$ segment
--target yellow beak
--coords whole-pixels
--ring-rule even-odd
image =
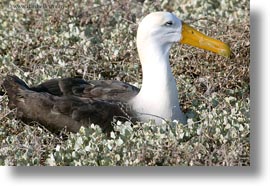
[[[190,26],[184,23],[182,25],[182,37],[179,43],[186,44],[197,47],[203,49],[211,51],[225,57],[229,57],[231,52],[230,53],[230,49],[228,45],[220,41],[209,37],[196,30]]]

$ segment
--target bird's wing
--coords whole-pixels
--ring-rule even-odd
[[[31,87],[30,89],[37,92],[47,92],[53,95],[60,96],[67,96],[71,95],[80,97],[89,98],[94,98],[102,100],[113,101],[121,101],[126,102],[133,97],[138,94],[139,90],[138,88],[132,85],[120,81],[112,80],[94,80],[87,82],[81,79],[77,78],[65,78],[61,79],[55,79],[49,80],[35,87]]]
[[[110,81],[97,82],[96,81],[88,83],[82,80],[69,78],[52,80],[46,82],[36,87],[29,88],[22,80],[15,76],[7,76],[3,84],[9,98],[9,108],[16,108],[18,117],[28,121],[36,121],[43,125],[51,131],[58,131],[65,128],[69,131],[77,132],[82,125],[88,125],[92,123],[97,124],[106,132],[113,130],[113,127],[111,123],[115,117],[120,120],[129,120],[132,116],[132,112],[126,101],[128,101],[138,91],[135,88],[135,93],[131,94],[132,93],[125,94],[125,92],[134,91],[131,85],[124,88],[120,82]],[[122,93],[122,97],[116,95]],[[106,90],[101,90],[103,86]],[[128,96],[124,97],[124,94]]]

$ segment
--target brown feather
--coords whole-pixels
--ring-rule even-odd
[[[81,79],[75,78],[54,79],[45,82],[35,87],[30,88],[21,80],[15,76],[7,76],[3,84],[9,99],[9,106],[11,109],[16,108],[18,117],[25,121],[36,121],[43,125],[51,131],[55,132],[65,128],[69,131],[73,132],[77,132],[81,126],[86,126],[93,123],[99,125],[105,133],[113,130],[112,122],[115,116],[120,120],[124,120],[131,119],[135,117],[131,110],[128,106],[127,102],[139,92],[139,89],[131,85],[118,81],[93,81],[87,82]]]

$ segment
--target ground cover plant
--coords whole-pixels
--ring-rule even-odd
[[[231,58],[227,59],[205,51],[187,46],[174,45],[171,51],[170,58],[171,66],[177,82],[180,104],[189,119],[187,125],[180,125],[173,122],[158,126],[150,122],[142,123],[133,128],[130,122],[122,123],[114,120],[114,127],[116,132],[112,132],[109,137],[102,133],[99,127],[93,124],[89,127],[83,128],[77,133],[69,133],[63,130],[61,135],[52,134],[37,123],[26,124],[15,118],[15,110],[10,110],[7,106],[8,99],[6,95],[0,96],[0,165],[33,165],[37,166],[56,165],[109,165],[142,166],[171,165],[198,166],[250,166],[250,89],[249,85],[250,43],[249,0],[212,0],[208,1],[200,0],[185,0],[171,1],[163,0],[153,1],[147,0],[133,1],[129,0],[117,1],[102,0],[98,1],[90,0],[73,1],[69,0],[53,1],[16,1],[2,0],[0,6],[0,85],[7,74],[15,74],[32,86],[50,78],[65,77],[81,77],[87,80],[94,79],[115,79],[127,82],[140,87],[142,75],[135,42],[136,30],[139,22],[142,17],[153,11],[173,11],[177,16],[197,29],[230,45],[232,52]]]

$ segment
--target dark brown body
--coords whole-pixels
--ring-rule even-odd
[[[32,121],[37,121],[48,129],[54,132],[59,131],[65,128],[69,131],[73,132],[77,132],[82,125],[86,126],[93,123],[99,125],[105,133],[113,130],[112,123],[113,119],[122,120],[134,120],[135,117],[131,109],[129,108],[128,101],[136,95],[139,91],[139,89],[131,85],[118,81],[93,81],[87,82],[81,79],[75,78],[54,79],[43,83],[35,87],[29,87],[21,80],[15,76],[7,76],[3,84],[9,99],[9,107],[12,109],[17,108],[17,117],[27,122]]]

